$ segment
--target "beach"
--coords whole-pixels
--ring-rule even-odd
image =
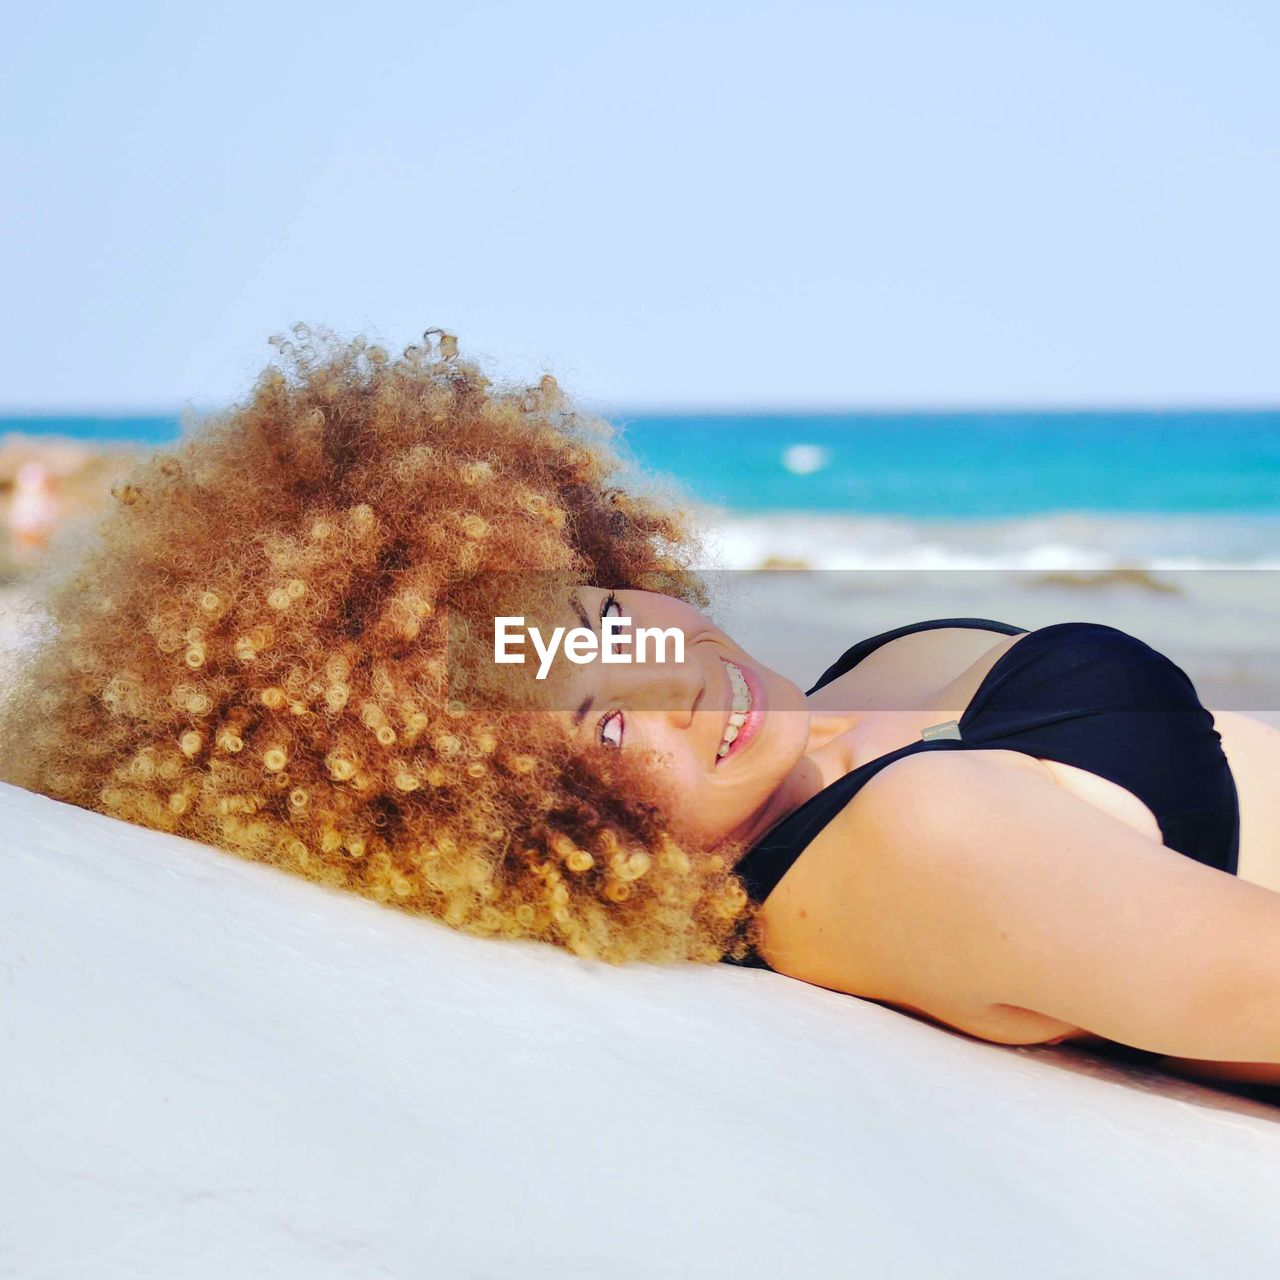
[[[1280,576],[1275,569],[1256,567],[1153,568],[1136,565],[1106,568],[971,569],[945,568],[808,569],[780,558],[757,568],[722,568],[726,555],[705,572],[712,596],[712,616],[745,650],[806,688],[854,642],[915,621],[948,618],[991,619],[1029,630],[1067,621],[1095,621],[1127,631],[1167,655],[1187,672],[1206,707],[1237,711],[1280,725],[1280,653],[1274,639],[1280,632]],[[736,526],[707,525],[713,546],[732,547]]]
[[[710,588],[712,620],[759,660],[806,688],[856,640],[922,619],[976,616],[1032,629],[1064,621],[1096,621],[1128,631],[1165,653],[1187,671],[1206,706],[1280,720],[1280,415],[1075,415],[1025,421],[1005,415],[966,418],[846,416],[842,418],[675,416],[623,419],[617,444],[686,506],[703,545],[697,562]],[[9,525],[16,477],[25,463],[45,468],[59,502],[59,527],[103,509],[114,480],[133,459],[180,434],[175,418],[0,419],[0,646],[12,644],[19,605],[30,599],[41,554],[19,554]],[[951,460],[963,437],[980,458],[1003,445],[999,502],[977,475],[954,476],[937,459]],[[1096,509],[1055,509],[1054,503],[1082,499],[1074,476],[1082,449],[1097,467]],[[839,495],[859,486],[874,495],[854,509]],[[1208,450],[1212,427],[1219,442],[1197,472],[1193,444]],[[1168,466],[1152,474],[1153,452],[1160,439],[1173,439],[1157,458]],[[734,468],[724,466],[725,432],[735,441]],[[1164,509],[1132,509],[1135,487],[1144,503],[1163,502]],[[1012,497],[1032,510],[999,513]],[[942,442],[921,454],[920,441]]]
[[[36,488],[48,498],[50,521],[55,528],[100,509],[107,500],[113,481],[145,447],[131,440],[82,440],[58,432],[6,430],[6,420],[0,418],[0,590],[28,576],[38,565],[34,547],[26,555],[14,525],[21,524],[15,513],[24,488]]]
[[[4,24],[6,337],[0,347],[0,900],[2,1280],[419,1280],[770,1280],[779,1274],[870,1280],[1198,1280],[1278,1273],[1279,1088],[1280,1012],[1275,972],[1280,691],[1280,372],[1275,346],[1279,5],[429,4],[393,2],[371,16],[299,6],[23,5]]]

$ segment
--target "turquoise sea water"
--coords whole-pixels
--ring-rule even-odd
[[[119,442],[148,445],[164,444],[177,439],[181,433],[177,414],[172,416],[50,415],[0,415],[0,436],[10,433],[35,436],[54,436],[91,443],[114,443]]]
[[[648,469],[673,475],[703,500],[737,513],[804,512],[917,518],[992,519],[1061,512],[1280,515],[1280,410],[1177,412],[1003,412],[947,414],[776,414],[614,415],[626,445]],[[0,432],[51,434],[89,441],[119,440],[158,445],[179,435],[178,417],[54,417],[0,418]]]
[[[1280,411],[1177,413],[1039,413],[638,417],[626,421],[626,438],[642,460],[687,480],[701,496],[738,511],[802,510],[924,517],[1004,517],[1063,511],[1195,513],[1280,513]]]

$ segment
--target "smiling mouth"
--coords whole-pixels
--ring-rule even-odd
[[[743,748],[753,734],[752,713],[755,708],[749,684],[740,666],[731,660],[722,658],[731,689],[731,698],[726,721],[716,753],[716,765]]]

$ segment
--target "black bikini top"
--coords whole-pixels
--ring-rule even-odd
[[[1117,783],[1143,801],[1157,818],[1165,846],[1205,864],[1234,875],[1238,864],[1239,816],[1235,784],[1210,713],[1203,707],[1188,676],[1177,665],[1142,641],[1109,625],[1086,622],[1059,623],[1032,631],[987,619],[949,618],[910,624],[857,643],[823,674],[806,697],[850,670],[882,645],[910,633],[945,627],[964,627],[1025,636],[994,663],[959,719],[923,730],[921,739],[857,767],[823,789],[768,831],[735,866],[753,902],[762,903],[825,825],[886,765],[921,751],[985,748],[1008,749],[1077,767]],[[768,968],[755,954],[742,964]]]

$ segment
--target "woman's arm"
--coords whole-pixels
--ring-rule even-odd
[[[823,891],[812,924],[822,932],[820,985],[912,1008],[948,1023],[950,1011],[1010,1006],[1039,1013],[1112,1040],[1167,1055],[1223,1061],[1280,1063],[1280,894],[1237,879],[1165,848],[1071,794],[1044,775],[973,752],[926,752],[899,760],[879,773],[836,819],[806,873]],[[846,973],[841,974],[841,933],[850,938]]]

